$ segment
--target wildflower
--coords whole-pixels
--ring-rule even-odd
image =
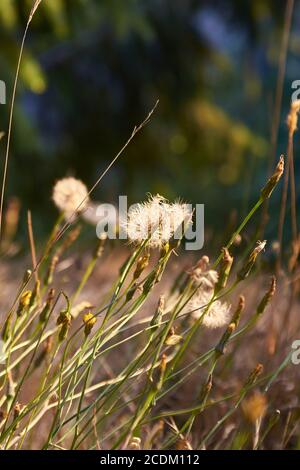
[[[88,336],[91,332],[91,331],[97,320],[97,319],[90,311],[83,316],[83,322],[85,326],[84,329],[85,336]]]
[[[32,292],[28,290],[28,291],[23,292],[23,293],[20,298],[19,304],[17,312],[17,316],[20,316],[27,311],[30,304],[31,296],[32,296]]]
[[[52,197],[54,202],[58,209],[64,213],[66,218],[68,219],[75,214],[80,212],[86,207],[88,200],[88,192],[87,188],[84,183],[79,180],[72,177],[68,177],[60,180],[55,184]]]
[[[178,202],[171,204],[161,196],[150,197],[146,202],[137,204],[131,208],[128,214],[127,221],[122,224],[131,243],[140,244],[149,239],[148,243],[150,248],[162,248],[173,238],[180,239],[183,234],[181,231],[183,225],[185,230],[191,222],[192,217],[192,213],[188,205]]]
[[[72,319],[73,318],[77,318],[79,314],[83,312],[84,310],[89,309],[93,307],[91,303],[90,302],[85,300],[74,306],[71,310]]]
[[[213,329],[221,327],[225,325],[229,322],[230,316],[230,312],[231,306],[225,302],[222,302],[219,300],[214,301],[210,306],[208,311],[204,314],[205,310],[212,297],[212,293],[202,290],[200,290],[188,304],[188,308],[192,313],[193,318],[198,319],[203,315],[203,319],[202,322],[205,327]]]

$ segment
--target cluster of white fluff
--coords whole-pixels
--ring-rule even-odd
[[[87,188],[83,182],[79,180],[72,177],[68,177],[58,181],[55,185],[53,189],[53,193],[52,197],[55,204],[60,211],[64,213],[67,220],[77,213],[81,212],[86,208],[88,201],[88,192]]]
[[[202,320],[204,326],[212,329],[225,326],[230,321],[230,312],[231,306],[225,302],[218,300],[213,301],[209,309],[205,314],[204,313],[207,306],[211,300],[213,295],[215,285],[218,280],[218,273],[214,270],[209,268],[209,258],[204,255],[193,269],[189,273],[195,285],[199,286],[199,288],[194,296],[188,304],[187,308],[192,315],[194,319],[198,319],[204,314],[203,319]]]
[[[151,196],[148,201],[134,205],[129,209],[127,220],[122,223],[124,229],[130,242],[136,244],[140,244],[147,240],[150,248],[161,248],[171,239],[175,236],[176,239],[180,239],[183,236],[184,232],[191,223],[192,219],[192,212],[188,205],[179,202],[171,203],[158,194],[157,196]]]

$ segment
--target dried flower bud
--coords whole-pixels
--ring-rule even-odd
[[[132,437],[128,445],[127,449],[130,450],[141,450],[141,439],[138,437]]]
[[[258,306],[256,311],[256,315],[258,316],[262,314],[274,295],[276,290],[276,278],[274,275],[271,280],[271,283],[269,289],[260,302]]]
[[[165,306],[165,299],[164,295],[161,295],[158,303],[157,309],[150,323],[150,326],[154,326],[158,327],[160,325],[162,317],[164,312]],[[157,328],[152,328],[152,332],[153,331]]]
[[[46,322],[47,319],[52,307],[54,298],[55,296],[55,291],[52,287],[49,291],[47,298],[46,303],[40,314],[39,319],[40,323],[42,323]]]
[[[159,367],[159,378],[157,383],[156,384],[156,389],[158,392],[161,388],[162,387],[165,373],[167,364],[167,356],[164,354],[163,353]]]
[[[23,292],[23,293],[20,298],[19,305],[17,311],[17,316],[21,316],[25,313],[26,313],[29,307],[32,294],[32,292],[28,290],[28,291]]]
[[[225,352],[225,348],[231,336],[235,330],[236,328],[236,324],[234,323],[230,323],[222,337],[215,349],[215,350],[218,355],[223,355]]]
[[[104,246],[108,236],[106,233],[102,233],[100,238],[95,250],[94,253],[93,257],[96,258],[100,258],[102,255],[104,250]]]
[[[282,154],[281,156],[279,162],[276,167],[275,171],[264,187],[261,191],[261,199],[264,200],[270,197],[274,189],[278,183],[284,171],[284,158]]]
[[[209,374],[209,376],[207,380],[203,385],[200,392],[199,398],[199,402],[202,403],[206,400],[211,390],[212,386],[212,374]]]
[[[230,254],[227,248],[223,248],[222,250],[223,254],[220,271],[218,276],[218,280],[215,286],[215,291],[216,293],[220,291],[222,289],[226,287],[227,282],[231,269],[233,262],[233,258]]]
[[[255,263],[257,257],[259,253],[261,253],[264,249],[266,245],[267,241],[266,240],[262,241],[264,242],[258,241],[256,246],[252,252],[250,254],[244,265],[241,269],[237,275],[238,279],[242,280],[246,279],[249,275]]]
[[[246,382],[245,383],[244,388],[247,388],[254,384],[259,376],[262,374],[263,370],[263,365],[259,363],[258,363],[255,368],[250,374]]]
[[[236,327],[239,325],[239,320],[240,322],[241,315],[245,307],[245,300],[244,296],[240,295],[239,300],[237,308],[233,315],[231,322],[232,323],[234,323]]]
[[[133,275],[134,280],[138,279],[144,270],[148,266],[150,257],[150,253],[148,253],[142,256],[138,259],[135,271]]]
[[[30,303],[29,307],[32,308],[35,306],[38,301],[40,294],[40,282],[38,279],[35,284],[34,289],[33,289],[30,301]]]
[[[63,341],[66,337],[70,326],[71,325],[72,317],[70,311],[70,306],[68,298],[65,296],[67,303],[67,307],[66,309],[61,311],[57,319],[57,325],[61,325],[61,327],[59,335],[59,341]]]
[[[84,328],[84,332],[86,337],[91,333],[91,331],[97,320],[97,319],[91,312],[87,312],[89,313],[84,314],[83,318],[83,322],[85,326]]]
[[[180,438],[176,443],[176,450],[193,450],[192,446],[186,438]]]
[[[49,354],[52,348],[53,344],[53,336],[49,336],[46,340],[43,346],[43,348],[40,354],[37,358],[34,365],[35,368],[38,368],[46,358]]]
[[[22,410],[24,407],[18,402],[17,402],[14,407],[14,419],[15,419],[20,415]]]
[[[175,329],[172,327],[169,332],[166,339],[165,344],[169,346],[173,346],[177,344],[182,340],[182,336],[175,334]]]
[[[287,124],[289,131],[290,136],[294,136],[293,135],[297,129],[298,121],[298,114],[300,110],[300,100],[296,100],[291,102],[290,112],[288,115],[287,120]]]

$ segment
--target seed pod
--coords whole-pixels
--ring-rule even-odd
[[[84,328],[84,332],[86,337],[91,333],[91,331],[97,320],[97,319],[90,311],[83,316],[83,322],[85,326]]]
[[[256,315],[258,316],[262,315],[264,311],[274,295],[276,290],[276,278],[274,275],[271,280],[271,283],[269,289],[260,302],[258,306],[256,311]]]
[[[246,279],[249,275],[255,263],[257,257],[259,253],[261,253],[264,249],[266,245],[267,241],[265,239],[263,242],[259,241],[258,240],[257,245],[254,249],[250,254],[244,265],[238,273],[237,276],[240,281]]]
[[[23,293],[21,296],[19,301],[19,305],[17,311],[17,316],[21,316],[25,313],[26,313],[29,307],[32,294],[32,292],[28,290],[28,291],[23,292]]]
[[[282,154],[276,167],[275,171],[264,187],[261,191],[261,199],[264,200],[270,197],[274,189],[278,183],[284,171],[284,157]]]

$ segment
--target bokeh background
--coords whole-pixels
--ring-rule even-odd
[[[30,28],[21,69],[13,129],[12,149],[8,176],[7,197],[18,197],[23,208],[20,234],[26,231],[26,209],[32,210],[35,229],[42,237],[56,216],[51,201],[52,186],[56,180],[66,175],[78,176],[90,187],[130,135],[134,125],[142,121],[158,98],[160,103],[151,122],[137,137],[94,193],[95,199],[115,203],[119,194],[128,194],[131,202],[144,199],[146,192],[159,193],[171,199],[179,196],[190,202],[204,203],[206,207],[206,223],[215,233],[227,225],[234,208],[239,216],[244,215],[264,182],[274,153],[271,143],[271,129],[274,122],[276,86],[282,46],[287,2],[281,0],[89,0],[43,0]],[[32,4],[31,0],[0,0],[0,79],[5,80],[10,98],[22,35]],[[300,5],[296,0],[290,30],[276,153],[285,152],[287,136],[285,120],[290,105],[292,80],[300,79]],[[275,237],[280,196],[279,191],[272,200],[269,234]],[[0,131],[7,131],[9,106],[0,106]],[[2,138],[0,148],[3,162],[6,141]],[[297,141],[295,147],[297,178],[299,174]]]

